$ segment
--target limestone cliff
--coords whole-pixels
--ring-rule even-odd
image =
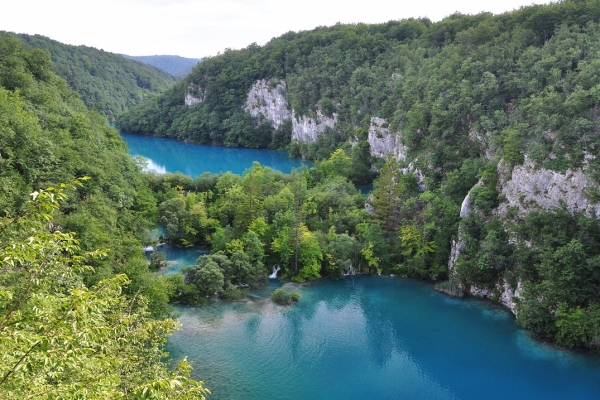
[[[523,165],[515,166],[511,174],[503,163],[499,164],[499,176],[504,178],[499,189],[506,200],[498,208],[497,213],[504,215],[509,207],[515,207],[521,215],[532,209],[540,209],[547,210],[554,207],[560,207],[563,203],[571,213],[580,212],[588,213],[593,211],[600,216],[600,203],[595,203],[586,197],[586,192],[597,185],[587,178],[581,169],[567,170],[565,174],[542,168],[536,168],[534,163],[526,156]]]
[[[206,92],[197,85],[191,82],[185,93],[184,98],[184,102],[186,106],[191,107],[204,101],[205,96]]]
[[[271,126],[276,129],[285,121],[292,120],[292,140],[296,140],[306,142],[315,142],[318,136],[327,128],[334,129],[337,119],[337,114],[335,113],[330,117],[323,114],[319,108],[316,112],[316,118],[312,118],[304,115],[298,115],[290,106],[285,96],[286,90],[286,84],[283,80],[276,82],[268,82],[265,80],[258,80],[253,85],[248,93],[247,99],[243,107],[246,112],[255,117],[261,114],[271,122]]]
[[[265,80],[258,80],[252,87],[248,94],[247,100],[243,107],[246,112],[255,117],[261,114],[271,122],[271,126],[276,129],[283,123],[292,119],[292,112],[289,108],[288,100],[285,98],[286,86],[285,80],[275,81],[270,84]]]
[[[491,214],[501,217],[505,222],[510,216],[509,209],[517,210],[517,215],[521,217],[534,210],[546,210],[564,206],[571,213],[581,212],[588,214],[600,215],[600,204],[589,199],[585,194],[592,188],[596,189],[599,187],[587,177],[582,169],[568,170],[562,173],[543,168],[537,168],[531,159],[526,156],[524,163],[511,169],[502,160],[498,165],[498,173],[499,179],[497,189],[503,200]],[[468,289],[472,295],[489,298],[493,298],[516,313],[516,303],[520,297],[522,286],[520,280],[513,287],[503,278],[499,278],[494,290],[472,286]],[[460,227],[456,239],[452,241],[452,246],[448,266],[451,279],[453,278],[456,264],[466,244],[461,238]],[[466,218],[473,212],[480,212],[472,207],[471,191],[463,200],[460,213],[460,218]]]
[[[334,128],[337,121],[337,114],[334,113],[332,117],[328,117],[322,114],[321,109],[316,109],[317,118],[311,118],[307,116],[298,116],[294,111],[292,121],[292,140],[296,140],[306,142],[315,142],[319,134],[320,134],[327,128],[335,129]]]
[[[455,266],[460,256],[461,251],[466,247],[466,243],[461,236],[460,227],[455,239],[454,237],[451,242],[451,249],[450,256],[448,262],[448,270],[450,279],[454,279]],[[466,218],[470,215],[472,208],[470,190],[469,192],[462,202],[460,212],[460,218]],[[476,184],[479,185],[480,181]]]
[[[370,123],[368,134],[368,142],[370,146],[371,155],[383,158],[390,155],[399,161],[405,160],[407,156],[407,148],[401,143],[401,134],[397,133],[389,132],[389,124],[386,119],[378,117],[372,117]]]

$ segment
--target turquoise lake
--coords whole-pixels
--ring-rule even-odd
[[[406,279],[375,276],[359,276],[338,281],[324,281],[305,285],[285,284],[303,295],[297,306],[279,307],[268,301],[268,294],[281,284],[273,281],[265,291],[255,293],[252,301],[237,303],[216,302],[202,307],[180,307],[182,328],[170,338],[167,349],[175,360],[187,355],[194,364],[193,377],[204,381],[213,394],[210,399],[340,399],[600,399],[600,360],[596,357],[559,349],[532,339],[515,323],[514,318],[505,308],[475,299],[455,299],[434,291],[429,284]]]
[[[167,349],[175,361],[185,356],[194,363],[193,377],[204,381],[213,394],[208,399],[268,400],[425,399],[600,399],[600,357],[562,349],[534,340],[516,324],[514,317],[506,308],[478,299],[455,299],[434,291],[430,284],[406,279],[378,276],[358,276],[337,281],[326,280],[308,284],[284,283],[274,279],[264,290],[253,292],[249,301],[233,303],[214,301],[203,307],[176,306],[183,327],[168,340]],[[205,171],[216,172],[230,170],[241,174],[255,160],[284,172],[300,165],[300,160],[290,160],[284,153],[261,150],[234,149],[184,144],[173,140],[123,134],[132,155],[138,154],[150,159],[161,172],[182,172],[194,177]],[[193,264],[202,251],[196,248],[187,249],[164,247],[169,263],[163,274],[175,273],[184,265]],[[270,293],[281,285],[299,292],[303,296],[295,307],[279,307],[269,300]]]
[[[205,172],[217,173],[230,171],[240,175],[256,161],[263,165],[285,173],[291,172],[293,168],[298,168],[304,165],[311,166],[311,163],[297,159],[289,158],[287,152],[261,149],[234,148],[186,143],[173,139],[121,133],[122,137],[128,145],[131,156],[140,155],[148,160],[147,170],[159,173],[168,173],[181,172],[191,177],[195,177]]]

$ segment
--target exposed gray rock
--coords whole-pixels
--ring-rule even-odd
[[[484,156],[488,161],[493,159],[501,149],[499,149],[495,145],[492,149],[492,144],[489,137],[489,133],[481,133],[472,129],[469,133],[469,137],[472,141],[480,146],[481,150],[485,152]]]
[[[298,115],[290,106],[285,96],[286,90],[286,83],[282,80],[274,85],[270,85],[266,80],[259,80],[253,84],[248,94],[247,100],[243,107],[245,111],[256,117],[261,114],[271,122],[271,126],[276,129],[285,121],[292,120],[292,140],[296,140],[306,142],[315,142],[318,136],[328,127],[333,129],[337,121],[337,114],[335,113],[330,117],[323,115],[321,110],[317,109],[316,114],[316,118]]]
[[[374,199],[373,194],[370,194],[365,203],[365,209],[367,213],[371,216],[373,216],[375,215],[375,211],[373,205],[371,204]]]
[[[453,239],[451,245],[451,252],[448,263],[449,274],[452,279],[455,269],[456,262],[458,261],[461,251],[465,248],[466,244],[462,237],[461,232],[460,225],[459,227],[457,240]],[[470,214],[472,210],[471,198],[470,193],[473,188],[472,188],[464,199],[461,205],[460,216],[462,218],[467,218]],[[480,180],[474,187],[481,184]]]
[[[246,112],[255,117],[261,114],[271,122],[271,126],[276,129],[283,123],[292,119],[292,112],[289,108],[288,100],[285,98],[286,88],[286,83],[282,80],[274,85],[269,85],[266,80],[259,80],[253,85],[248,94],[247,100],[243,107]]]
[[[593,212],[600,215],[600,204],[591,202],[585,195],[587,188],[598,187],[595,183],[587,178],[581,169],[573,170],[567,170],[565,174],[542,168],[536,168],[533,161],[526,157],[523,165],[516,166],[511,170],[504,161],[498,164],[499,181],[498,189],[506,199],[494,212],[499,215],[506,216],[509,207],[515,207],[521,215],[534,210],[547,210],[564,204],[569,212]],[[503,278],[496,283],[498,301],[516,314],[516,302],[521,297],[522,285],[519,281],[516,288],[512,288]],[[461,239],[460,229],[459,227],[458,239],[452,242],[452,248],[448,266],[451,277],[465,243]],[[466,218],[472,211],[472,200],[469,192],[463,201],[460,214],[461,218]],[[482,289],[472,286],[469,291],[476,296],[491,297],[493,293],[488,289]]]
[[[334,112],[332,117],[328,117],[322,114],[321,109],[316,109],[317,118],[311,118],[307,116],[298,116],[293,110],[292,127],[292,140],[296,140],[310,143],[316,141],[319,134],[321,134],[327,127],[334,129],[335,125],[337,122],[337,114]]]
[[[401,174],[413,173],[416,177],[417,179],[418,189],[421,193],[422,192],[426,190],[425,181],[425,176],[422,171],[411,162],[407,167],[399,169],[403,173]]]
[[[567,170],[565,174],[542,168],[536,169],[534,163],[527,156],[523,165],[514,167],[510,176],[507,172],[507,168],[502,162],[498,166],[499,176],[505,181],[501,183],[501,192],[507,200],[498,207],[496,212],[501,215],[505,215],[509,207],[516,207],[521,215],[533,209],[540,209],[547,210],[554,207],[560,207],[563,202],[570,213],[595,211],[596,215],[600,215],[600,204],[591,202],[585,195],[588,188],[597,187],[597,185],[586,177],[581,169],[573,170]]]
[[[461,239],[459,230],[458,240],[452,239],[451,244],[451,251],[450,256],[448,262],[448,271],[450,280],[453,280],[455,272],[455,265],[458,260],[460,253],[466,246],[466,242]]]
[[[496,287],[500,293],[499,301],[504,305],[510,309],[515,315],[517,314],[516,307],[516,299],[521,299],[522,284],[520,280],[517,284],[517,286],[513,291],[510,287],[506,281],[502,282],[497,282]]]
[[[465,218],[468,217],[471,211],[471,202],[470,191],[464,199],[461,205],[460,216],[461,218]]]
[[[200,89],[196,84],[190,83],[186,91],[184,98],[184,102],[186,106],[190,107],[203,101],[206,95],[205,90]]]
[[[469,292],[473,295],[479,297],[483,297],[488,298],[492,295],[492,291],[487,288],[480,289],[474,286],[471,286]]]
[[[510,309],[513,314],[517,315],[516,307],[518,299],[521,298],[522,285],[520,281],[517,283],[517,287],[513,290],[505,280],[502,279],[496,283],[496,289],[499,296],[498,301],[505,306]],[[494,294],[492,290],[485,288],[481,289],[475,286],[471,286],[469,291],[472,295],[480,297],[489,298]]]
[[[386,119],[378,117],[372,117],[370,123],[368,134],[368,141],[370,145],[370,152],[372,156],[384,158],[388,155],[390,155],[399,161],[406,160],[408,148],[401,143],[401,133],[390,133],[388,127],[389,125]]]

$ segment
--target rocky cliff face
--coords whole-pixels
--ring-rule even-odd
[[[448,268],[450,280],[454,278],[455,265],[460,256],[461,251],[466,247],[466,243],[461,236],[460,227],[456,238],[451,240],[451,251],[450,256],[448,262]],[[470,190],[469,192],[462,202],[460,212],[460,218],[467,218],[470,214],[472,210],[471,197]],[[479,185],[480,181],[476,184]]]
[[[586,177],[581,169],[573,170],[567,170],[564,174],[543,168],[536,169],[534,164],[527,156],[523,165],[515,166],[510,174],[504,165],[499,164],[499,176],[504,178],[499,189],[506,199],[498,208],[497,213],[504,215],[509,207],[516,207],[521,215],[532,209],[540,209],[547,210],[554,207],[560,207],[563,203],[571,213],[580,212],[588,213],[593,211],[600,216],[600,204],[591,201],[585,196],[588,190],[596,185]]]
[[[292,120],[292,112],[289,108],[288,100],[285,98],[286,88],[286,83],[282,80],[273,84],[269,84],[266,80],[258,80],[252,87],[248,94],[247,100],[243,107],[246,112],[255,117],[261,114],[271,122],[271,126],[276,129],[286,121]]]
[[[316,118],[298,115],[290,106],[285,96],[286,90],[286,83],[282,80],[274,84],[270,84],[265,80],[259,80],[253,84],[248,94],[247,100],[243,107],[246,112],[255,117],[261,114],[271,122],[271,126],[276,129],[285,121],[292,120],[292,140],[296,140],[306,142],[313,142],[317,140],[318,135],[322,133],[326,128],[334,128],[337,121],[337,114],[334,113],[332,117],[325,116],[319,108],[316,113]]]
[[[184,102],[186,106],[191,107],[203,101],[205,97],[205,91],[201,89],[194,83],[190,83],[185,93]]]
[[[390,155],[399,161],[405,160],[407,156],[407,148],[401,143],[401,133],[389,133],[388,122],[386,119],[378,117],[372,117],[370,123],[368,134],[368,141],[370,145],[370,151],[372,156],[384,158],[388,155]]]
[[[497,189],[505,200],[491,213],[507,219],[509,207],[517,210],[518,215],[522,216],[533,210],[547,210],[564,205],[569,212],[574,213],[580,212],[600,214],[600,203],[593,202],[585,194],[591,188],[597,188],[596,184],[586,177],[581,169],[567,171],[562,173],[542,168],[536,168],[533,162],[526,156],[523,165],[516,166],[511,170],[502,160],[498,166],[499,181]],[[493,298],[516,313],[516,302],[519,298],[522,289],[521,282],[517,282],[516,287],[511,287],[507,281],[501,278],[495,285],[495,290],[472,286],[468,289],[472,295],[489,298]],[[448,266],[451,279],[456,264],[465,245],[461,237],[459,228],[457,239],[452,241],[451,253]],[[470,192],[463,201],[460,213],[460,218],[465,218],[478,210],[473,210]]]
[[[305,116],[297,116],[294,111],[292,122],[292,140],[297,140],[305,142],[315,142],[319,134],[320,134],[327,128],[335,129],[334,128],[337,121],[337,114],[334,113],[332,117],[328,117],[322,114],[321,110],[317,108],[317,118],[312,118]]]

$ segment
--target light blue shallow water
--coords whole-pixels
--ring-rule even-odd
[[[157,250],[166,253],[167,266],[159,272],[163,275],[168,275],[180,272],[182,267],[187,266],[194,265],[198,257],[203,254],[208,254],[208,251],[202,250],[198,247],[176,247],[164,245],[157,248]]]
[[[183,328],[171,337],[167,349],[176,360],[185,355],[196,365],[192,376],[203,380],[213,393],[212,399],[546,399],[600,399],[600,360],[596,357],[564,350],[533,340],[517,326],[512,315],[501,307],[475,299],[454,299],[434,291],[429,284],[397,278],[360,276],[354,280],[324,281],[303,286],[287,283],[302,294],[299,304],[288,308],[272,305],[267,296],[279,283],[271,283],[267,290],[256,293],[254,301],[239,303],[216,302],[203,307],[179,307]]]
[[[189,144],[173,139],[120,133],[128,146],[131,156],[140,155],[148,159],[148,169],[158,173],[168,173],[181,172],[193,178],[205,172],[217,173],[230,171],[240,175],[256,161],[263,165],[285,173],[291,172],[293,168],[297,168],[303,165],[311,166],[313,164],[297,159],[289,158],[286,152],[261,149],[231,148],[226,147],[194,144]]]

